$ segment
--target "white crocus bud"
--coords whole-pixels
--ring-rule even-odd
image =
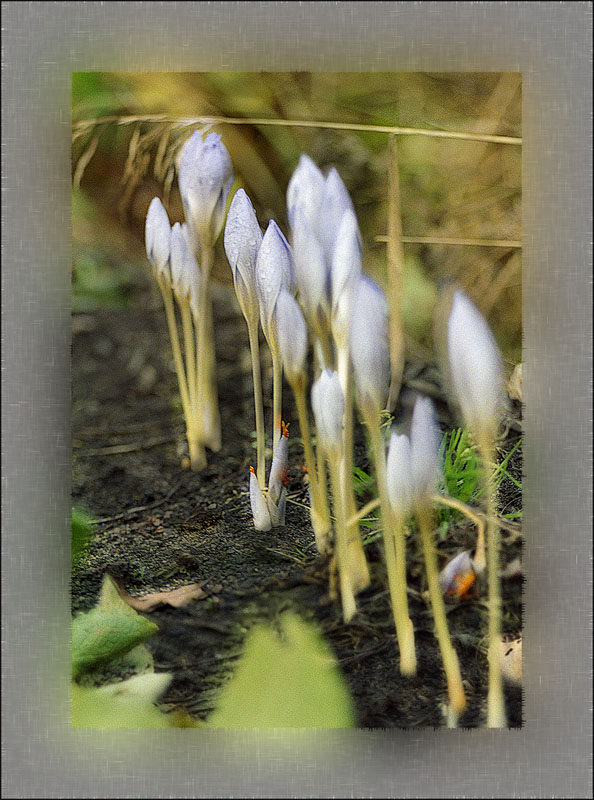
[[[332,259],[330,273],[332,309],[331,323],[333,335],[336,342],[341,345],[347,344],[354,296],[361,274],[361,247],[356,216],[351,210],[347,210],[344,214],[338,231]]]
[[[285,423],[281,422],[282,430],[275,452],[270,469],[268,487],[268,497],[276,504],[280,496],[282,488],[287,476],[288,462],[288,429]]]
[[[382,290],[367,276],[361,276],[354,295],[350,329],[350,348],[354,379],[359,405],[365,414],[377,415],[385,405],[387,397],[390,377],[390,362],[388,332],[388,305]]]
[[[456,556],[447,563],[440,573],[440,583],[442,591],[446,596],[458,598],[463,598],[469,595],[471,587],[475,584],[477,573],[469,551],[463,551]]]
[[[411,426],[411,468],[413,500],[416,505],[427,504],[435,491],[439,473],[439,432],[434,419],[433,406],[428,398],[417,397],[414,408]]]
[[[339,239],[340,230],[345,212],[351,212],[354,216],[354,207],[347,190],[336,169],[332,168],[326,178],[317,223],[318,236],[322,244],[327,262],[331,264],[333,259],[335,247]]]
[[[159,198],[155,197],[151,202],[147,213],[145,229],[145,240],[147,256],[155,271],[156,275],[169,281],[171,277],[169,264],[170,258],[170,247],[171,227],[167,213]]]
[[[299,293],[299,298],[306,317],[315,329],[319,325],[325,326],[328,321],[330,312],[329,291],[329,272],[325,259],[323,249],[314,229],[301,209],[295,210],[292,230],[293,256],[295,272],[295,280]]]
[[[393,432],[390,439],[386,468],[388,492],[390,503],[394,512],[402,518],[408,516],[412,509],[411,457],[410,439],[405,435],[399,435]]]
[[[252,467],[250,467],[250,501],[255,530],[266,531],[271,529],[272,525],[267,503]]]
[[[243,313],[249,324],[257,324],[259,313],[259,307],[256,284],[256,266],[257,258],[262,239],[262,235],[252,203],[243,189],[239,189],[233,198],[227,217],[224,235],[224,246],[227,257],[232,269],[236,294]]]
[[[287,190],[287,213],[290,224],[293,228],[296,210],[299,210],[312,228],[316,228],[325,185],[325,179],[323,173],[307,155],[302,154],[298,164],[289,182]]]
[[[269,345],[273,348],[276,344],[276,333],[273,323],[273,317],[276,304],[281,288],[291,292],[293,284],[293,261],[288,243],[282,232],[274,220],[271,220],[263,237],[258,253],[256,264],[256,284],[259,302],[262,328]]]
[[[312,387],[311,397],[318,441],[325,452],[331,457],[338,456],[342,443],[344,421],[345,403],[338,374],[328,369],[323,371]]]
[[[503,396],[503,370],[500,353],[493,335],[485,319],[476,307],[462,291],[455,291],[448,323],[448,350],[453,387],[467,425],[477,439],[487,436],[490,441],[494,438],[500,413],[500,403]]]
[[[186,216],[192,236],[193,249],[197,252],[201,248],[213,246],[223,226],[226,200],[233,180],[233,171],[230,157],[218,134],[212,132],[203,140],[200,132],[195,131],[184,146],[179,161],[179,186]]]
[[[287,379],[293,386],[306,381],[305,364],[308,343],[306,323],[301,310],[297,302],[289,292],[281,288],[276,304],[274,315],[274,324],[276,329],[281,357]]]
[[[171,254],[170,258],[171,268],[172,287],[177,297],[183,302],[187,302],[192,296],[192,285],[195,281],[195,274],[199,272],[199,267],[195,257],[189,246],[186,234],[179,223],[175,223],[171,232]]]

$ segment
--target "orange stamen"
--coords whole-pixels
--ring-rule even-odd
[[[290,423],[285,423],[285,422],[281,420],[282,434],[285,438],[289,438],[289,433],[288,428]]]

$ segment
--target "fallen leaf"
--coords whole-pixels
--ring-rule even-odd
[[[517,577],[521,577],[523,574],[523,570],[520,558],[516,558],[507,564],[507,566],[501,571],[500,576],[503,579],[507,579]]]
[[[514,640],[505,642],[506,641],[500,641],[500,661],[502,674],[505,679],[517,685],[522,685],[522,638],[520,637]]]
[[[122,584],[118,582],[117,584],[120,597],[130,606],[138,611],[148,612],[163,604],[178,608],[185,605],[194,599],[199,599],[205,597],[206,595],[202,588],[202,584],[191,584],[179,587],[172,590],[157,592],[138,597],[133,597],[128,594]]]
[[[508,382],[508,393],[511,398],[522,402],[522,363],[516,364],[516,366]]]

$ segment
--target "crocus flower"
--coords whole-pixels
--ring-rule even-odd
[[[228,213],[224,235],[224,246],[227,257],[232,269],[236,294],[246,320],[250,323],[257,322],[259,311],[256,283],[256,265],[258,253],[262,242],[262,235],[252,203],[243,189],[239,189],[234,196]]]
[[[320,205],[324,191],[325,177],[309,156],[302,154],[298,164],[289,182],[287,190],[287,213],[290,225],[294,227],[295,214],[298,209],[308,223],[312,227],[317,226]]]
[[[230,157],[218,134],[212,132],[203,140],[201,133],[197,130],[187,141],[180,156],[179,167],[179,185],[186,217],[190,228],[195,251],[213,246],[223,226],[226,199],[233,180],[233,171]]]
[[[440,585],[445,596],[456,598],[466,598],[472,596],[470,590],[476,581],[476,571],[471,557],[469,551],[463,551],[448,562],[442,570],[440,574]]]
[[[307,329],[304,317],[298,303],[289,292],[281,288],[276,303],[274,316],[280,352],[287,380],[293,385],[305,380],[305,361],[307,353]]]
[[[493,335],[481,313],[462,291],[455,291],[448,323],[448,350],[453,387],[467,425],[475,437],[493,439],[499,417],[499,406],[503,392],[503,371],[500,354]]]
[[[354,378],[359,404],[366,414],[378,415],[386,403],[390,374],[390,359],[388,339],[388,307],[386,299],[380,288],[368,276],[360,276],[355,293],[350,323],[350,347]]]
[[[270,530],[272,524],[268,507],[266,500],[257,479],[253,468],[250,466],[250,501],[255,530],[265,531]]]
[[[171,267],[172,285],[177,297],[185,301],[191,300],[193,287],[200,279],[200,270],[194,254],[190,248],[186,232],[179,223],[175,223],[171,232]]]
[[[274,220],[271,220],[261,242],[256,261],[256,285],[260,308],[260,315],[263,331],[271,347],[276,344],[276,334],[273,323],[273,317],[276,304],[281,289],[292,291],[294,268],[290,249],[287,240]]]
[[[332,263],[333,256],[335,247],[339,239],[340,230],[345,213],[350,212],[354,215],[354,209],[352,201],[344,184],[335,168],[331,168],[325,182],[319,210],[318,222],[318,234],[323,246],[327,262]]]
[[[399,435],[393,432],[390,439],[386,468],[388,493],[391,507],[398,516],[404,518],[410,513],[412,506],[411,457],[410,439],[405,435]]]
[[[329,271],[325,258],[322,244],[319,240],[315,229],[302,209],[298,207],[294,210],[292,228],[293,255],[295,271],[295,281],[299,290],[299,298],[305,314],[310,323],[316,328],[321,325],[325,326],[328,322],[330,313]]]
[[[332,307],[331,326],[335,341],[342,346],[346,346],[348,342],[348,333],[350,328],[353,299],[361,273],[361,245],[356,217],[352,210],[347,210],[342,217],[332,255],[330,276]]]
[[[417,397],[413,412],[410,441],[411,445],[411,471],[413,496],[415,504],[419,505],[429,503],[431,497],[435,490],[439,472],[439,433],[434,419],[433,406],[428,398]]]
[[[157,276],[168,281],[170,277],[170,266],[169,268],[171,227],[167,213],[159,198],[155,197],[151,202],[147,213],[145,229],[145,240],[147,256],[154,269]]]
[[[316,430],[319,443],[328,454],[335,455],[339,453],[342,445],[345,405],[344,397],[337,372],[328,369],[323,371],[318,379],[313,385],[311,394],[312,406],[316,424]]]

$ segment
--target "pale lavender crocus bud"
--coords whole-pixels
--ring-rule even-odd
[[[186,243],[187,253],[189,254],[190,280],[190,305],[193,316],[197,319],[200,312],[200,301],[201,287],[203,279],[202,273],[195,255],[192,248],[191,237],[187,223],[183,223],[181,227]]]
[[[274,315],[274,322],[278,338],[278,342],[285,374],[289,383],[295,385],[306,381],[305,364],[308,343],[306,322],[298,303],[289,292],[281,288],[276,304]]]
[[[273,323],[273,317],[276,304],[281,288],[291,292],[293,285],[293,262],[289,245],[285,237],[275,221],[271,220],[263,237],[258,253],[256,264],[256,285],[260,308],[260,315],[263,332],[270,346],[274,347],[276,343],[276,333]]]
[[[171,233],[171,253],[170,257],[172,285],[174,292],[179,299],[186,302],[191,298],[192,290],[192,284],[195,278],[195,272],[199,272],[199,267],[193,253],[189,248],[186,234],[180,223],[174,223]]]
[[[258,253],[262,242],[262,235],[252,203],[243,189],[239,189],[233,198],[227,217],[224,235],[224,248],[232,270],[236,294],[243,313],[249,324],[257,324],[259,313],[259,307],[256,284],[256,265]]]
[[[390,362],[388,332],[388,304],[382,291],[368,276],[360,276],[354,296],[350,325],[350,349],[354,380],[359,404],[364,413],[377,415],[385,405],[388,392],[390,376]]]
[[[337,343],[347,343],[350,326],[354,295],[361,275],[361,247],[356,216],[352,210],[347,210],[344,214],[339,227],[331,263],[330,275],[332,308],[331,325],[334,338]]]
[[[494,437],[500,413],[500,405],[503,394],[503,369],[500,354],[494,337],[485,319],[476,307],[462,291],[455,291],[448,323],[448,350],[453,387],[467,425],[475,437],[480,438],[487,436],[490,440]]]
[[[337,456],[342,445],[345,407],[345,403],[338,373],[328,369],[323,371],[312,387],[311,397],[318,441],[325,452],[331,456]]]
[[[391,435],[387,457],[386,470],[389,500],[394,512],[404,519],[411,511],[412,505],[411,462],[411,450],[409,437],[405,435],[399,435],[393,431]]]
[[[325,177],[321,171],[308,155],[302,154],[298,164],[289,182],[287,190],[287,215],[292,228],[294,224],[295,214],[298,209],[312,228],[316,228],[325,185]]]
[[[254,471],[250,466],[250,501],[255,530],[266,531],[271,529],[272,525],[267,503]]]
[[[317,224],[318,228],[318,235],[323,246],[326,259],[328,263],[332,263],[335,248],[338,241],[343,218],[346,212],[351,212],[354,216],[354,209],[352,201],[344,184],[335,168],[332,168],[326,178]]]
[[[203,140],[200,132],[196,130],[188,140],[181,153],[178,172],[180,192],[195,251],[202,247],[211,247],[216,240],[223,226],[226,200],[233,180],[233,171],[230,157],[218,134],[212,132]]]
[[[165,278],[168,282],[171,278],[170,267],[170,249],[171,227],[167,213],[159,198],[155,197],[151,202],[147,213],[145,229],[145,240],[147,256],[154,269],[157,276]]]
[[[410,440],[411,446],[411,471],[413,500],[415,504],[422,505],[430,502],[430,498],[436,490],[436,486],[439,475],[439,447],[440,441],[439,432],[435,421],[432,402],[427,398],[417,397],[413,411]]]
[[[295,280],[299,293],[299,298],[306,317],[314,327],[327,325],[330,313],[329,290],[329,271],[325,258],[322,245],[318,238],[315,230],[302,209],[298,208],[294,212],[292,228],[293,257],[295,272]]]

